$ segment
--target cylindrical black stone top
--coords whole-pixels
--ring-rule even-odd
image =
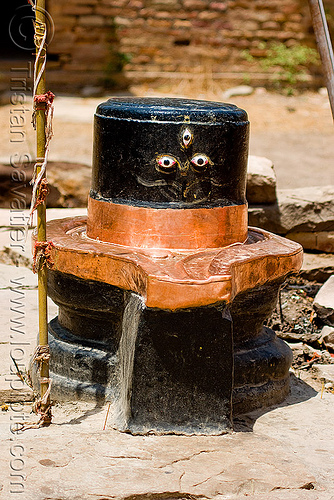
[[[245,198],[249,124],[246,112],[231,104],[194,100],[163,98],[112,98],[98,106],[95,117],[92,189],[90,194],[91,198],[122,204],[160,208],[191,208],[236,205],[245,203]]]

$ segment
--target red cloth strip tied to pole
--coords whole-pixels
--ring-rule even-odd
[[[29,223],[32,224],[32,216],[38,205],[44,202],[48,193],[45,191],[47,182],[44,178],[46,170],[47,159],[49,151],[49,144],[53,134],[53,129],[52,124],[54,108],[54,98],[55,96],[50,90],[44,94],[34,95],[34,109],[32,121],[34,127],[36,130],[36,111],[41,110],[45,112],[45,156],[42,160],[42,163],[39,162],[35,163],[33,177],[31,183],[33,186]],[[36,168],[39,164],[41,167],[39,174],[36,174]]]
[[[36,273],[41,269],[45,267],[50,269],[54,266],[54,262],[51,255],[54,245],[52,241],[44,242],[36,241],[34,245],[33,262],[33,272]]]

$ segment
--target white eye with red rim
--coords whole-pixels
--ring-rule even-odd
[[[186,148],[191,144],[192,140],[192,134],[188,128],[186,129],[185,129],[182,135],[182,140],[183,144]]]
[[[161,155],[156,158],[157,164],[158,162],[157,169],[165,173],[171,173],[175,171],[177,166],[178,162],[173,156],[169,155]]]
[[[195,170],[202,170],[206,167],[208,163],[211,163],[209,158],[206,155],[202,154],[197,154],[191,159],[191,162],[194,166]]]

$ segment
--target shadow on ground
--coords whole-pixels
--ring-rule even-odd
[[[293,374],[290,374],[290,394],[282,403],[257,410],[251,412],[246,414],[236,416],[233,420],[233,430],[236,432],[253,432],[254,426],[256,422],[261,416],[274,410],[277,408],[282,408],[304,402],[316,396],[319,393],[309,385],[297,377]],[[90,404],[88,409],[83,409],[78,416],[62,422],[53,424],[58,426],[75,425],[80,424],[88,418],[101,412],[106,410],[107,402],[102,398],[95,402],[95,406],[92,408]]]
[[[263,415],[277,408],[281,408],[304,402],[316,396],[318,392],[305,382],[298,378],[294,374],[290,374],[290,394],[282,403],[254,411],[243,415],[239,415],[233,419],[233,428],[235,432],[252,432],[256,421]]]

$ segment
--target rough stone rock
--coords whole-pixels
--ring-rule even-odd
[[[31,201],[31,195],[32,189],[29,183],[31,182],[33,171],[33,164],[24,164],[18,173],[11,165],[0,164],[0,208],[10,208],[19,195],[19,197],[21,204],[25,203],[25,207],[29,208]],[[59,191],[50,186],[49,185],[48,205],[55,206],[59,197]]]
[[[301,244],[305,250],[316,250],[329,253],[334,253],[334,231],[324,231],[320,232],[289,232],[286,237]]]
[[[327,348],[333,351],[334,351],[334,327],[329,327],[331,326],[325,325],[321,331],[321,341],[326,347]]]
[[[313,307],[317,314],[320,319],[326,324],[330,326],[334,326],[334,274],[324,284],[316,295],[314,299]]]
[[[78,163],[62,162],[54,162],[50,161],[48,165],[49,194],[47,198],[47,207],[86,207],[91,178],[91,168],[86,165]],[[30,206],[32,189],[29,183],[31,180],[33,172],[33,163],[23,164],[19,172],[14,172],[15,169],[10,165],[4,164],[0,164],[0,208],[10,208],[13,201],[19,192],[21,197],[24,201],[27,208]]]
[[[73,207],[86,207],[87,203],[91,180],[91,167],[82,164],[70,163],[64,163],[66,162],[57,164],[57,168],[55,167],[48,170],[48,179],[51,185],[59,191],[60,195],[57,206],[72,208]]]
[[[246,85],[240,85],[226,90],[223,94],[223,99],[230,99],[231,97],[238,96],[243,96],[250,95],[254,92],[254,88],[250,86]]]
[[[301,277],[310,281],[315,281],[319,283],[324,283],[334,272],[334,259],[333,255],[329,254],[323,254],[304,252],[303,263],[301,271],[299,273]]]
[[[334,364],[330,365],[313,364],[313,370],[316,376],[326,384],[327,384],[332,387],[334,387]]]
[[[275,203],[276,201],[276,177],[272,161],[264,157],[252,156],[251,154],[248,159],[247,178],[247,196],[248,203],[252,204]]]
[[[277,333],[278,337],[286,341],[287,342],[303,342],[311,344],[316,344],[321,339],[321,335],[315,332],[315,333],[304,332],[302,329],[301,332],[291,331],[285,331],[279,332]]]
[[[278,202],[275,204],[262,205],[251,207],[249,211],[249,224],[272,232],[284,235],[288,233],[313,232],[332,232],[334,225],[334,186],[319,186],[317,187],[308,187],[292,189],[282,189],[277,191]]]
[[[291,349],[293,353],[293,368],[297,370],[301,369],[302,370],[311,368],[315,363],[327,365],[334,364],[334,358],[332,358],[329,352],[325,350],[315,349],[308,345],[301,342],[293,343],[287,343]]]

